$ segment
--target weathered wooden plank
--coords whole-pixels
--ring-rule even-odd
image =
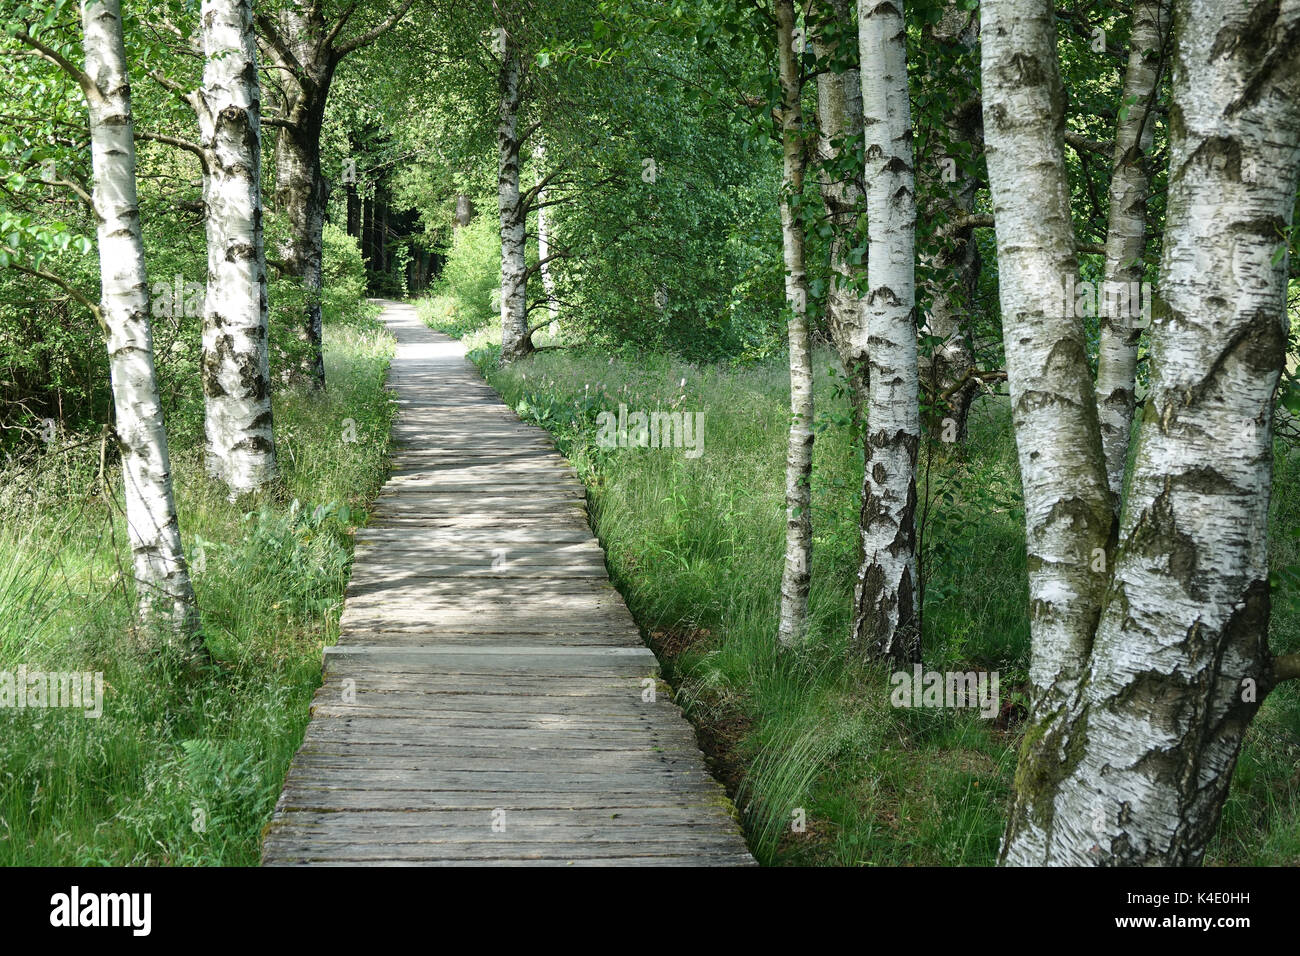
[[[626,826],[566,826],[561,824],[545,827],[512,826],[511,813],[501,808],[497,813],[478,814],[480,820],[458,826],[424,827],[413,825],[395,826],[390,823],[347,823],[336,820],[314,825],[279,820],[268,830],[266,844],[283,846],[290,852],[307,848],[327,851],[334,846],[357,846],[366,844],[395,845],[447,855],[479,855],[480,850],[492,847],[493,855],[501,848],[526,848],[545,853],[551,844],[584,845],[603,848],[614,843],[623,855],[631,851],[653,851],[664,845],[680,846],[687,843],[698,850],[711,847],[726,848],[731,844],[729,834],[719,833],[725,822],[716,818],[701,826],[675,821],[664,824],[641,823],[633,829]]]
[[[552,748],[586,750],[620,750],[636,747],[643,748],[670,747],[695,750],[694,736],[688,728],[679,728],[663,724],[617,729],[606,727],[584,730],[555,727],[547,729],[463,728],[449,734],[446,727],[417,722],[406,729],[402,738],[396,738],[390,728],[367,726],[367,722],[345,724],[336,721],[329,729],[315,730],[325,721],[313,721],[304,743],[314,740],[342,743],[365,742],[380,748],[442,748],[450,743],[497,749],[525,749]]]
[[[541,646],[623,646],[630,637],[626,628],[604,628],[581,632],[558,631],[554,632],[539,632],[525,628],[507,632],[484,621],[481,631],[424,628],[416,626],[409,630],[368,630],[349,627],[343,630],[340,638],[350,644],[381,646],[417,646],[436,639],[449,639],[464,644],[499,645],[524,637]]]
[[[358,866],[362,864],[366,866],[572,866],[576,868],[591,866],[680,866],[757,866],[758,862],[747,853],[713,853],[703,857],[698,855],[633,857],[627,856],[595,857],[582,860],[564,860],[560,858],[543,858],[524,860],[320,860],[304,857],[294,861],[266,861],[266,866]]]
[[[476,769],[431,772],[357,767],[335,767],[301,766],[296,757],[286,780],[297,785],[309,783],[315,786],[364,786],[371,789],[436,791],[488,791],[508,794],[533,790],[578,793],[638,793],[651,794],[671,789],[703,793],[720,792],[720,786],[701,766],[701,770],[625,771],[614,773],[583,773],[559,774],[530,770]]]
[[[346,827],[389,826],[402,829],[438,830],[449,829],[471,832],[486,826],[491,829],[494,810],[501,810],[507,829],[564,831],[574,828],[628,830],[642,825],[717,826],[731,819],[720,805],[671,807],[579,808],[542,808],[509,806],[477,809],[447,808],[399,810],[379,809],[373,810],[341,809],[330,812],[314,810],[293,810],[271,825],[278,832],[305,832],[312,828],[337,824]]]
[[[316,810],[326,813],[349,811],[366,812],[387,810],[405,812],[444,810],[472,813],[488,811],[501,807],[518,811],[586,811],[610,814],[630,812],[634,810],[684,810],[703,811],[720,807],[729,818],[731,806],[717,796],[719,792],[599,793],[558,793],[540,790],[509,794],[492,791],[457,791],[371,790],[359,781],[355,786],[321,787],[292,784],[286,786],[276,809],[284,814]]]
[[[460,844],[396,844],[381,847],[371,843],[315,845],[310,841],[297,844],[281,844],[268,842],[276,855],[290,862],[333,862],[339,865],[369,864],[375,861],[391,861],[403,866],[439,861],[454,866],[474,859],[488,865],[516,865],[529,862],[563,865],[569,862],[598,862],[604,857],[621,859],[624,865],[641,865],[658,857],[689,861],[694,865],[710,865],[711,852],[717,852],[717,865],[744,865],[744,856],[729,849],[725,843],[706,843],[685,838],[679,842],[648,844],[644,846],[585,842],[529,846],[508,843],[468,845]]]
[[[400,342],[388,379],[397,408],[391,478],[378,498],[370,525],[359,530],[337,645],[324,654],[324,682],[314,695],[309,723],[264,840],[266,865],[753,865],[724,791],[707,771],[693,731],[656,677],[657,667],[621,597],[607,582],[604,554],[587,524],[585,490],[544,430],[520,422],[464,359],[458,346],[420,326],[409,306],[389,306],[384,317]]]

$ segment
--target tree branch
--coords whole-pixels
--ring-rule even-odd
[[[538,121],[526,127],[522,132],[517,135],[516,142],[516,146],[519,147],[543,126],[542,122]]]
[[[969,228],[994,227],[995,223],[993,215],[989,214],[970,214],[953,219],[935,231],[935,238],[942,239],[948,239]]]
[[[13,259],[19,254],[7,245],[3,249],[10,257],[10,267],[20,272],[49,282],[57,286],[90,311],[106,336],[110,331],[104,319],[100,305],[92,301],[79,290],[62,278],[46,271],[25,266]]]
[[[960,380],[947,388],[938,395],[939,399],[946,400],[965,388],[970,381],[983,386],[999,381],[1004,381],[1008,378],[1005,370],[996,370],[994,371],[971,371]]]
[[[357,6],[357,2],[350,2],[339,18],[320,43],[317,48],[318,51],[322,49],[326,50],[330,50],[341,31],[350,19]]]
[[[191,152],[199,158],[205,174],[210,172],[208,151],[202,145],[178,137],[137,129],[133,132],[136,139],[158,142]]]
[[[1065,142],[1071,146],[1077,151],[1090,151],[1109,158],[1113,156],[1114,150],[1114,143],[1089,139],[1081,134],[1067,129],[1064,135]]]
[[[554,260],[562,258],[569,258],[571,255],[571,250],[565,249],[550,254],[527,267],[524,274],[526,279],[539,272],[543,266]]]
[[[331,54],[333,62],[336,63],[350,53],[373,42],[380,36],[394,26],[402,19],[413,4],[414,0],[404,0],[402,6],[387,19],[371,30],[352,39],[334,48]]]
[[[564,165],[559,165],[525,192],[522,198],[522,205],[525,210],[531,209],[533,202],[548,185],[560,174],[567,171],[568,167]]]
[[[279,67],[292,74],[307,93],[314,94],[316,87],[315,82],[306,72],[279,32],[273,18],[263,12],[256,15],[257,24],[268,47]]]
[[[89,101],[98,103],[102,101],[103,95],[90,76],[56,50],[35,39],[24,29],[11,34],[18,40],[33,49],[43,58],[58,66],[78,84]]]

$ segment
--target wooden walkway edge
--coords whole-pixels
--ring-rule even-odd
[[[337,644],[324,652],[324,683],[314,697],[309,724],[264,837],[263,865],[750,865],[754,864],[723,788],[707,771],[692,729],[656,678],[657,663],[605,571],[604,555],[588,524],[583,487],[542,429],[521,423],[466,359],[460,344],[423,326],[411,306],[388,303],[382,318],[399,342],[388,377],[399,405],[392,476],[381,492],[371,524],[360,531]]]

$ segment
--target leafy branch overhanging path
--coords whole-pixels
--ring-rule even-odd
[[[657,664],[605,570],[602,551],[588,525],[583,487],[543,430],[523,424],[482,379],[454,341],[424,327],[410,306],[389,303],[382,317],[399,342],[388,377],[399,405],[392,476],[380,494],[371,525],[360,531],[337,646],[325,650],[325,681],[315,696],[310,722],[264,840],[264,865],[462,864],[753,865],[722,786],[707,772],[691,727],[665,693],[645,693]]]

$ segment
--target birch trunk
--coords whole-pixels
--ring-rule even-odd
[[[1151,108],[1163,66],[1170,15],[1170,0],[1152,0],[1134,4],[1131,43],[1123,93],[1122,119],[1118,122],[1109,203],[1105,274],[1105,283],[1141,283],[1145,270],[1145,238],[1147,223],[1147,199],[1151,184],[1150,160],[1156,117]],[[1123,488],[1135,402],[1135,375],[1140,332],[1132,314],[1106,315],[1101,315],[1096,396],[1109,484],[1117,512]]]
[[[1169,315],[1156,318],[1152,328],[1154,369],[1124,511],[1123,539],[1092,652],[1087,682],[1071,712],[1053,759],[1021,764],[1017,802],[1003,849],[1006,862],[1026,864],[1185,865],[1199,863],[1219,818],[1245,728],[1276,680],[1295,673],[1275,670],[1267,642],[1269,611],[1267,520],[1271,484],[1273,403],[1285,352],[1288,236],[1300,173],[1300,73],[1300,3],[1250,9],[1226,0],[1176,0],[1168,206],[1160,285]]]
[[[810,336],[807,314],[804,219],[800,202],[804,183],[807,147],[801,109],[802,67],[799,54],[794,48],[795,12],[792,0],[775,0],[775,14],[780,84],[782,96],[780,114],[783,148],[783,171],[780,207],[785,271],[785,288],[790,310],[788,327],[791,391],[791,414],[786,473],[786,516],[787,532],[778,629],[778,643],[786,648],[802,641],[806,634],[812,536],[810,494],[813,436],[813,383]]]
[[[867,413],[868,428],[860,530],[863,549],[855,593],[854,643],[865,653],[901,662],[920,660],[919,610],[916,595],[916,466],[919,443],[919,408],[915,295],[915,185],[911,143],[912,136],[905,50],[906,33],[900,0],[859,0],[859,27],[869,229],[868,290],[865,307],[871,369]]]
[[[830,334],[848,378],[855,412],[860,419],[866,408],[869,371],[866,325],[858,282],[866,267],[851,261],[856,223],[864,208],[864,189],[861,169],[847,148],[860,141],[863,125],[860,72],[856,69],[841,73],[823,72],[817,79],[818,109],[818,186],[834,229],[829,253],[833,280],[828,292],[827,319]],[[851,0],[820,0],[823,20],[833,20],[842,30],[851,26]],[[820,60],[835,56],[835,47],[818,39]]]
[[[203,0],[202,15],[205,66],[200,118],[208,158],[207,197],[208,282],[203,331],[203,378],[207,467],[210,475],[225,482],[232,495],[260,490],[276,477],[273,437],[268,342],[266,274],[262,224],[260,99],[251,0]]]
[[[89,110],[103,318],[109,330],[107,343],[118,440],[121,448],[126,518],[141,621],[168,629],[184,651],[194,656],[202,653],[193,593],[182,548],[172,489],[168,445],[155,372],[148,288],[137,196],[131,96],[125,59],[120,0],[83,0],[81,9]]]
[[[1062,760],[1063,714],[1076,703],[1104,593],[1106,577],[1091,570],[1098,548],[1107,562],[1113,519],[1082,324],[1063,295],[1064,279],[1078,274],[1064,158],[1063,92],[1057,65],[1055,16],[1051,0],[985,0],[981,10],[984,134],[997,241],[1003,335],[1025,509],[1032,649],[1030,675],[1035,698],[1022,750],[1012,822],[1025,818],[1033,792],[1028,774]]]
[[[981,387],[971,376],[976,372],[975,358],[969,343],[969,320],[982,264],[973,228],[969,226],[956,231],[952,238],[940,240],[943,244],[936,255],[928,258],[934,279],[927,284],[929,307],[925,328],[926,334],[940,340],[929,355],[922,355],[919,360],[921,378],[933,411],[927,418],[927,427],[945,437],[950,432],[955,442],[964,442],[968,434],[969,410]],[[949,220],[969,215],[974,205],[976,183],[969,179],[948,196],[932,204],[931,211],[946,207]]]
[[[556,286],[554,276],[551,271],[549,259],[551,252],[551,225],[547,202],[547,191],[543,184],[546,176],[546,151],[544,141],[539,139],[535,152],[536,175],[537,179],[536,196],[537,222],[538,271],[546,298],[550,322],[554,323],[558,316],[558,304],[555,297]]]
[[[537,218],[538,240],[539,272],[547,302],[547,307],[552,323],[558,316],[558,304],[555,298],[556,284],[548,260],[551,253],[550,237],[551,233],[550,218],[546,204],[546,189],[538,191],[537,199],[538,203]]]
[[[518,130],[519,111],[522,99],[523,68],[515,38],[505,34],[499,74],[498,175],[498,197],[502,251],[500,301],[502,332],[501,362],[508,363],[529,355],[533,350],[527,316],[526,293],[526,212],[520,190],[520,140]]]
[[[968,225],[934,239],[934,249],[923,257],[929,275],[923,294],[929,305],[925,313],[925,332],[941,342],[920,356],[921,386],[933,411],[926,422],[928,429],[961,442],[966,440],[969,409],[980,387],[970,376],[977,370],[970,340],[970,320],[982,264],[973,226]],[[961,67],[950,74],[954,97],[959,101],[943,118],[944,137],[933,136],[925,167],[929,172],[923,193],[928,196],[924,220],[957,223],[972,214],[979,182],[973,176],[961,175],[954,183],[945,179],[949,161],[955,164],[957,147],[964,146],[977,156],[983,149],[977,78]],[[928,30],[926,42],[944,44],[965,57],[978,43],[978,15],[950,6],[936,25]]]
[[[279,15],[279,32],[295,57],[293,70],[280,70],[288,99],[281,110],[290,121],[281,127],[275,145],[275,207],[289,219],[290,236],[279,253],[289,272],[301,279],[308,302],[297,333],[307,355],[293,372],[293,378],[323,389],[325,383],[321,302],[324,222],[326,217],[328,187],[321,168],[321,139],[325,109],[336,65],[335,53],[322,45],[325,28],[319,3],[294,2]]]

